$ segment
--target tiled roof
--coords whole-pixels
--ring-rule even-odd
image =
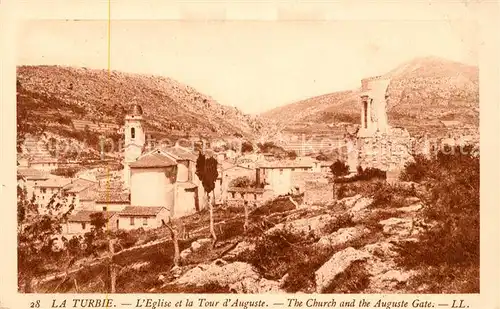
[[[71,183],[64,187],[64,190],[71,193],[77,193],[82,191],[92,186],[96,185],[96,183],[92,181],[85,179],[78,178]]]
[[[130,203],[130,197],[129,193],[125,192],[106,190],[107,191],[102,191],[98,193],[96,200],[97,203]]]
[[[17,170],[17,174],[22,177],[29,180],[42,179],[48,179],[49,177],[50,176],[46,173],[42,171],[36,170],[38,169],[28,168],[18,168]]]
[[[254,169],[243,165],[236,165],[230,164],[229,166],[228,164],[226,168],[225,169],[223,164],[222,171],[224,171],[229,170],[235,168],[240,168],[248,170],[252,170]]]
[[[263,193],[265,190],[262,188],[252,188],[234,187],[230,187],[226,190],[229,192],[237,192],[254,193]]]
[[[292,160],[279,160],[275,161],[270,161],[260,162],[257,167],[264,168],[312,168],[312,163],[310,162],[303,162]]]
[[[165,207],[161,207],[141,206],[128,206],[120,212],[119,213],[120,216],[155,216],[163,209],[165,209]]]
[[[165,155],[159,151],[155,152],[149,153],[141,157],[136,161],[130,164],[131,169],[132,168],[147,168],[162,167],[175,166],[176,162]]]
[[[181,146],[176,145],[176,146],[166,148],[162,148],[161,150],[177,158],[177,160],[185,160],[196,161],[198,156],[191,151],[191,150]]]
[[[117,214],[117,212],[111,211],[89,211],[83,210],[85,211],[80,211],[76,213],[69,216],[68,218],[68,222],[91,222],[91,215],[93,214],[102,213],[104,218],[107,219],[111,218],[113,215]]]
[[[79,200],[82,201],[95,201],[97,198],[98,194],[99,193],[94,190],[89,190],[87,191],[83,191],[83,192],[79,194]]]
[[[71,180],[66,178],[51,178],[37,184],[36,187],[55,188],[62,188],[66,186],[71,183]]]

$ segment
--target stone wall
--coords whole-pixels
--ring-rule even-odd
[[[256,189],[248,188],[245,189],[241,188],[233,188],[228,190],[228,193],[224,202],[227,206],[234,206],[238,207],[243,206],[246,204],[252,207],[258,207],[262,205],[267,201],[274,198],[274,193],[269,189],[260,190]]]
[[[411,154],[412,148],[412,142],[409,134],[406,130],[397,128],[391,128],[387,134],[374,134],[373,136],[365,137],[358,137],[357,144],[357,149],[358,165],[364,169],[369,168],[377,168],[385,171],[404,168],[405,164],[413,159]]]
[[[298,194],[302,193],[306,191],[306,182],[309,181],[314,181],[320,179],[328,179],[328,175],[330,175],[326,172],[321,172],[299,171],[293,171],[291,177],[292,175],[292,186],[293,186],[298,189],[295,193]]]
[[[333,202],[334,200],[333,184],[325,179],[321,180],[311,181],[305,181],[304,203],[308,205],[325,205]]]

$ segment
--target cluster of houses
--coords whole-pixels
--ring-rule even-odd
[[[85,171],[72,178],[57,176],[49,173],[57,168],[57,160],[47,155],[43,156],[43,162],[50,162],[55,165],[42,165],[41,161],[18,159],[18,177],[20,186],[24,187],[30,197],[34,195],[41,208],[51,199],[55,197],[75,206],[64,230],[64,234],[75,235],[82,234],[90,231],[93,214],[102,213],[108,222],[107,228],[112,230],[121,229],[127,230],[141,228],[147,229],[160,227],[172,219],[192,214],[202,210],[206,204],[206,194],[202,184],[196,173],[196,162],[198,154],[195,150],[178,145],[152,145],[147,142],[142,109],[139,105],[133,105],[125,120],[123,131],[125,142],[123,154],[123,170],[112,172],[103,170],[93,171]],[[296,172],[328,173],[331,162],[321,162],[311,158],[298,158],[294,160],[274,160],[270,154],[256,154],[235,155],[233,149],[218,153],[205,153],[218,159],[218,176],[213,194],[216,204],[248,204],[256,206],[276,196],[300,191],[293,183],[292,174]],[[252,180],[252,184],[244,187],[233,185],[233,181],[242,177]]]

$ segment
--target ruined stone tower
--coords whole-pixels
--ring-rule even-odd
[[[369,168],[377,168],[384,171],[390,171],[402,169],[407,161],[412,160],[411,151],[411,139],[408,131],[402,128],[393,128],[389,126],[387,116],[387,103],[388,94],[387,89],[391,80],[380,76],[363,79],[361,82],[360,108],[361,112],[361,124],[356,137],[347,142],[351,146],[348,155],[348,163],[350,172],[355,172],[359,165],[364,169]]]
[[[361,89],[361,126],[358,133],[359,137],[372,136],[378,133],[387,133],[389,128],[387,120],[386,104],[387,94],[387,89],[391,80],[378,76],[376,77],[368,78],[361,81],[362,86]]]

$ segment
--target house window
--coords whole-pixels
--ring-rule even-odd
[[[257,194],[254,194],[254,200],[257,200]]]
[[[291,170],[292,172],[295,171],[295,168],[292,168]]]
[[[86,223],[84,222],[80,224],[82,225],[81,226],[84,231],[86,228]]]
[[[148,225],[147,219],[149,218],[145,217],[143,219],[143,225],[146,226]]]
[[[130,217],[130,225],[135,225],[134,218],[135,217]]]
[[[46,191],[46,188],[41,188],[41,193],[46,193],[47,189]]]
[[[131,138],[134,139],[135,137],[135,128],[131,128]]]
[[[280,169],[279,171],[281,176],[283,173],[283,169]]]
[[[103,206],[102,209],[103,211],[107,211],[107,206]]]

